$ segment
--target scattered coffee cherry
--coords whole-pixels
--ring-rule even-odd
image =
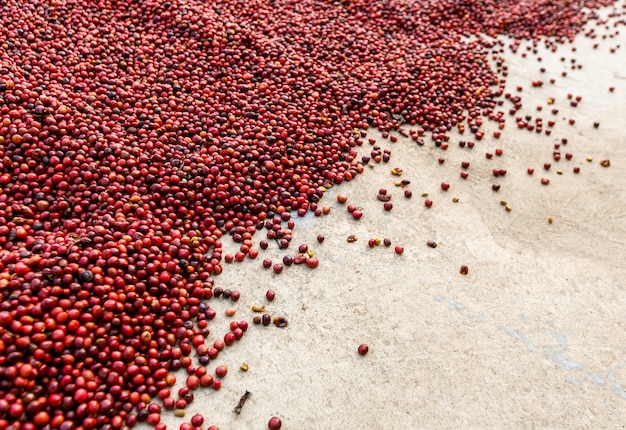
[[[268,314],[263,314],[262,317],[262,325],[267,326],[271,323],[271,316]]]
[[[610,160],[606,159],[602,160],[601,159],[600,163],[602,167],[610,167]]]
[[[359,354],[363,356],[367,354],[369,350],[369,348],[367,344],[362,344],[360,345],[359,345],[357,350]]]
[[[224,378],[226,375],[228,371],[227,367],[223,365],[221,365],[216,367],[215,372],[216,376],[220,378]]]
[[[380,193],[377,195],[377,199],[382,202],[388,202],[391,200],[392,196],[389,194],[385,193]]]
[[[394,249],[395,253],[399,255],[403,254],[404,250],[404,248],[402,246],[398,245],[396,245]]]
[[[271,302],[273,301],[275,297],[275,293],[272,289],[266,291],[266,299]]]
[[[348,196],[344,194],[338,194],[337,196],[337,200],[340,204],[344,204],[348,200]]]
[[[236,339],[236,335],[232,332],[231,332],[224,334],[224,343],[229,346],[233,344],[234,343]]]
[[[424,201],[424,205],[429,208],[432,207],[433,203],[431,199],[427,199]]]
[[[432,248],[436,248],[437,247],[437,243],[435,241],[429,240],[428,239],[427,244],[428,246]]]
[[[411,198],[413,193],[411,192],[413,191],[406,189],[408,190],[404,190],[404,194],[405,198],[409,199]]]
[[[469,269],[467,265],[462,265],[460,268],[460,273],[464,275],[467,275],[469,273]]]
[[[550,180],[546,178],[541,178],[541,184],[544,185],[548,185],[550,182]]]
[[[268,423],[268,429],[271,430],[278,430],[281,428],[282,424],[281,419],[275,416],[271,418]]]
[[[527,167],[527,173],[528,175],[532,175],[534,173],[534,169],[529,167],[528,169]]]
[[[392,243],[390,239],[388,238],[384,238],[383,240],[383,244],[387,247],[391,246]]]
[[[498,190],[499,192],[500,186],[499,184],[492,184],[492,190],[497,192]]]
[[[288,326],[288,322],[286,318],[282,317],[274,317],[272,321],[275,326],[280,328],[284,328]]]
[[[573,168],[573,172],[577,174],[580,172],[580,167],[576,166]]]
[[[213,346],[217,351],[221,351],[223,350],[225,346],[225,342],[219,339],[215,341],[214,342]]]
[[[442,190],[446,191],[450,188],[450,184],[446,182],[442,182],[441,185]]]
[[[317,268],[319,264],[319,260],[317,258],[313,257],[307,257],[305,260],[305,262],[306,266],[312,269]]]

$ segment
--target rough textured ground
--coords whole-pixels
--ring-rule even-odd
[[[263,257],[278,261],[285,253],[272,246],[255,260],[227,265],[215,284],[242,292],[235,318],[252,320],[251,304],[265,304],[270,314],[284,316],[290,321],[287,328],[251,326],[245,337],[213,364],[227,363],[230,369],[221,391],[199,390],[185,418],[197,411],[222,429],[262,429],[273,414],[281,417],[284,429],[357,428],[623,428],[626,418],[626,191],[624,172],[626,161],[626,58],[621,47],[612,55],[608,49],[626,45],[626,30],[620,35],[603,40],[598,49],[591,48],[596,41],[581,37],[551,54],[538,45],[538,53],[520,57],[530,43],[523,41],[516,56],[504,49],[509,72],[506,89],[514,95],[521,84],[524,107],[517,115],[539,116],[557,120],[551,136],[518,129],[510,116],[500,139],[487,137],[472,149],[457,147],[463,136],[452,137],[448,151],[435,148],[429,140],[422,148],[405,138],[393,143],[370,130],[378,145],[392,150],[390,163],[377,164],[353,181],[330,190],[319,204],[333,207],[329,215],[298,219],[292,244],[307,243],[314,248],[321,265],[314,271],[302,266],[287,267],[280,276],[260,267]],[[348,202],[363,208],[364,217],[356,222],[334,198],[339,191],[349,196]],[[221,311],[211,328],[215,339],[227,331],[226,302],[212,301]],[[414,198],[405,200],[389,170],[402,167]],[[395,255],[392,247],[367,248],[367,239],[387,237],[406,248],[402,256]],[[380,187],[392,193],[393,211],[385,212],[376,197]],[[238,416],[231,411],[246,389],[253,393]],[[567,137],[559,163],[552,160],[553,144]],[[459,178],[461,160],[471,162],[467,180]],[[370,345],[370,353],[363,358],[355,351],[360,342]],[[277,292],[277,299],[269,305],[263,295],[269,287]],[[583,100],[573,109],[566,94],[581,95]],[[165,412],[164,419],[176,429],[180,420]],[[493,178],[492,168],[506,168],[506,177]],[[502,157],[484,158],[498,146],[504,150]],[[424,191],[434,202],[432,209],[424,207]],[[240,372],[234,364],[247,362],[249,372]],[[543,79],[542,88],[531,88],[531,80]],[[360,150],[366,155],[371,149],[366,138]],[[571,59],[584,66],[581,70],[571,70]],[[446,193],[438,185],[445,180],[452,185]],[[459,274],[461,264],[469,265],[469,275]],[[322,245],[314,241],[319,232],[327,237]],[[360,239],[353,244],[345,240],[351,233]],[[426,240],[437,241],[437,249],[428,248]],[[611,167],[600,166],[601,159],[610,159]],[[540,185],[541,176],[551,180],[548,186]],[[502,185],[497,193],[491,189],[492,182]],[[574,165],[582,167],[579,175],[571,172]],[[549,172],[543,169],[543,162],[552,162]],[[500,201],[506,201],[512,210],[508,213]],[[548,97],[556,98],[553,106],[546,105]],[[526,173],[527,167],[535,167],[534,176]],[[224,247],[236,249],[227,239]],[[558,106],[559,115],[549,113]],[[501,107],[507,113],[510,102]]]

